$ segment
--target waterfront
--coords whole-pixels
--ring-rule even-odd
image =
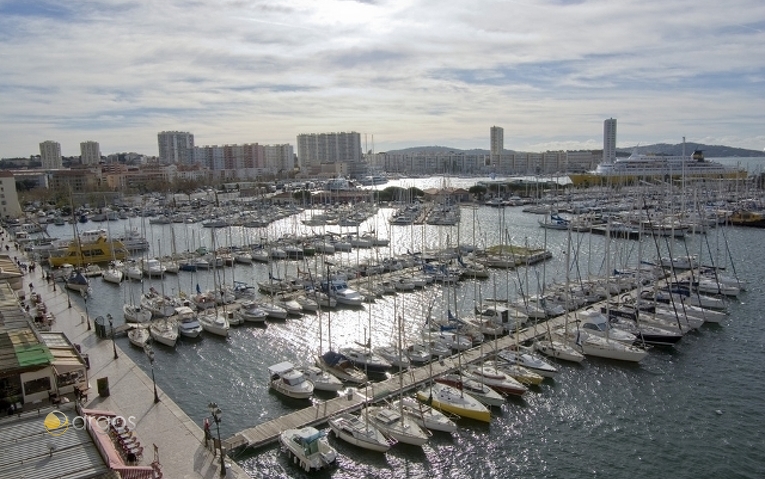
[[[638,367],[588,359],[580,366],[562,366],[560,376],[518,401],[509,401],[489,427],[465,421],[452,437],[435,435],[423,450],[399,446],[384,455],[369,453],[332,440],[341,454],[340,464],[331,477],[591,477],[601,475],[624,477],[669,475],[673,477],[758,477],[765,464],[757,447],[762,442],[763,412],[759,365],[765,357],[765,339],[760,322],[763,273],[757,245],[763,233],[758,230],[726,228],[707,235],[716,252],[724,251],[721,238],[727,239],[738,273],[750,282],[749,290],[730,306],[731,315],[718,327],[704,326],[701,331],[687,335],[673,351],[654,350]],[[215,400],[225,412],[221,433],[225,436],[296,408],[268,391],[266,367],[283,359],[308,361],[318,346],[318,316],[307,316],[257,327],[246,325],[233,329],[228,341],[206,335],[200,342],[181,341],[174,350],[157,347],[155,369],[158,384],[192,418],[201,424],[208,401]],[[519,212],[520,208],[493,209],[482,207],[476,209],[476,237],[491,245],[501,238],[494,225],[505,222],[514,241],[542,247],[545,242],[555,257],[544,265],[513,271],[496,270],[491,280],[463,282],[457,287],[461,311],[470,310],[479,288],[484,296],[515,297],[520,283],[532,287],[565,276],[566,232],[546,232],[537,226],[538,216]],[[358,310],[339,309],[331,313],[334,345],[360,340],[372,317],[373,341],[390,335],[393,315],[406,310],[408,334],[416,336],[425,313],[422,307],[435,297],[434,314],[442,314],[447,289],[433,286],[419,293],[399,294]],[[461,227],[388,227],[381,217],[359,228],[363,231],[373,226],[380,235],[392,234],[396,248],[408,249],[451,244],[472,242],[473,209],[463,207]],[[637,241],[611,241],[585,234],[575,234],[572,241],[579,272],[570,271],[571,278],[605,272],[605,249],[609,249],[613,262],[637,262]],[[235,459],[255,477],[304,477],[304,472],[294,468],[275,447],[241,455]],[[120,306],[128,286],[116,287],[94,280],[94,295],[86,302],[90,316],[111,314],[121,322]],[[213,286],[210,273],[169,275],[163,287],[191,291],[197,282],[204,288]],[[169,248],[168,228],[177,228],[178,236],[189,227],[199,235],[212,234],[198,226],[151,226],[147,236]],[[268,277],[267,264],[233,268],[235,278],[248,281]],[[117,344],[147,372],[149,361],[122,337]],[[298,231],[297,221],[289,219],[257,233],[269,235]],[[673,245],[696,252],[706,250],[704,237],[692,236]],[[358,257],[356,252],[333,257],[332,262],[352,262]],[[643,255],[655,258],[653,239],[644,241]],[[51,234],[65,237],[72,226],[50,227]],[[296,270],[297,262],[279,262],[275,267]],[[359,252],[358,256],[386,252],[382,249]],[[215,241],[224,241],[228,234],[220,230]],[[112,232],[119,232],[123,224],[111,223]],[[72,295],[72,300],[84,306],[83,299]],[[231,267],[221,273],[232,277]]]

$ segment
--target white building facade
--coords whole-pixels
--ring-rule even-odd
[[[190,164],[194,163],[194,135],[188,132],[172,131],[163,131],[158,134],[159,162],[163,164],[173,164],[177,163],[184,164]]]
[[[84,165],[96,165],[100,162],[101,158],[100,147],[99,143],[94,141],[86,141],[80,143],[81,155],[81,163]]]
[[[40,153],[43,169],[62,169],[62,159],[60,143],[50,140],[40,143]]]

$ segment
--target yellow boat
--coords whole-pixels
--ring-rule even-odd
[[[429,387],[419,391],[416,394],[417,399],[441,411],[454,414],[463,417],[485,422],[491,422],[491,415],[489,409],[471,395],[465,393],[454,387],[440,383],[434,383]]]
[[[114,260],[124,260],[129,257],[129,253],[121,241],[114,240],[110,240],[104,235],[100,235],[93,241],[81,241],[74,240],[65,248],[50,251],[49,263],[52,268],[56,268],[66,264],[70,264],[76,267],[81,266],[85,266],[89,264],[104,263]]]

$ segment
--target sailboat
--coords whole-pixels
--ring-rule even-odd
[[[377,428],[358,416],[349,413],[345,413],[330,418],[328,421],[330,427],[337,437],[349,443],[368,450],[382,452],[388,451],[397,441],[394,439],[389,439]]]
[[[488,408],[474,397],[468,394],[463,394],[463,392],[455,387],[443,383],[435,382],[423,389],[416,392],[416,396],[418,400],[439,410],[459,416],[485,422],[491,422],[491,414]]]
[[[178,320],[174,317],[166,317],[162,319],[153,321],[150,326],[149,330],[152,340],[169,347],[175,347],[179,335]]]
[[[449,433],[456,431],[457,427],[456,423],[448,416],[440,411],[418,401],[411,397],[403,397],[391,403],[393,408],[400,408],[406,416],[407,416],[420,426],[432,431],[437,431]]]
[[[142,327],[136,327],[129,330],[127,334],[130,343],[135,346],[139,348],[144,348],[150,339],[150,334],[148,328]]]
[[[198,320],[204,331],[218,336],[227,337],[229,333],[230,325],[227,312],[224,305],[221,312],[216,302],[213,307],[204,310],[198,314]],[[214,271],[213,277],[214,283],[214,288],[217,292],[217,276]],[[211,229],[213,240],[213,251],[215,251],[214,233],[214,229]]]

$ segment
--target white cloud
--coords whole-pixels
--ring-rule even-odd
[[[701,1],[520,1],[480,0],[476,2],[368,1],[333,0],[166,2],[71,2],[32,7],[20,0],[0,5],[0,157],[37,154],[37,144],[46,138],[60,141],[65,154],[79,154],[79,141],[96,140],[104,153],[129,150],[156,154],[156,132],[173,129],[192,131],[198,144],[257,143],[294,143],[297,133],[352,130],[375,135],[375,150],[430,144],[487,149],[490,125],[504,126],[506,148],[524,150],[601,147],[602,120],[611,116],[619,119],[619,145],[687,140],[762,149],[765,114],[765,20],[765,4],[757,0]]]

